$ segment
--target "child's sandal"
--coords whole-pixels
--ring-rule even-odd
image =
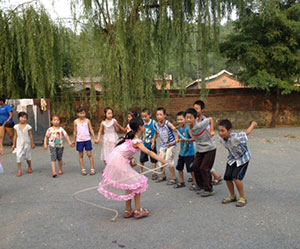
[[[212,184],[215,185],[216,185],[222,182],[223,180],[223,179],[221,176],[217,178],[212,181]]]
[[[82,169],[81,172],[82,175],[87,175],[86,169]]]
[[[53,172],[52,175],[53,178],[57,177],[57,173],[55,172]]]
[[[236,207],[242,207],[246,205],[247,201],[247,200],[241,197],[240,197],[236,205]]]
[[[95,175],[96,173],[94,169],[91,169],[90,171],[90,175]]]
[[[129,218],[134,217],[134,213],[131,209],[131,211],[125,210],[123,217],[124,218]]]
[[[167,182],[167,185],[173,185],[177,183],[177,179],[175,178],[176,179],[172,179]]]
[[[180,182],[175,185],[174,186],[175,189],[185,187],[185,185],[186,187],[185,182]]]
[[[158,178],[157,174],[152,174],[152,180],[157,180]]]
[[[135,210],[137,211],[134,211],[134,218],[139,219],[145,217],[147,217],[149,214],[151,212],[147,209],[142,209],[142,207],[139,211]]]
[[[167,180],[166,175],[165,177],[161,177],[156,180],[156,183],[162,182]]]
[[[222,204],[227,204],[232,202],[236,202],[237,201],[236,197],[234,197],[230,196],[230,197],[225,198],[222,200]]]

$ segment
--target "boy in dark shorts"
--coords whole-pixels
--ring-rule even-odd
[[[143,135],[142,138],[145,147],[155,153],[157,153],[156,146],[156,142],[154,138],[156,131],[155,127],[156,123],[152,118],[151,120],[151,114],[149,109],[146,108],[142,110],[141,114],[142,120],[143,118],[145,130]],[[144,166],[145,165],[143,164],[149,160],[148,155],[141,151],[140,154],[140,162],[142,166]],[[153,169],[157,168],[156,167],[157,160],[153,159],[155,158],[150,157],[150,160],[152,164]],[[158,178],[157,174],[153,172],[152,176],[152,180],[157,180]],[[144,167],[140,167],[140,173],[143,173],[143,168]]]
[[[238,207],[242,207],[246,205],[247,201],[244,191],[244,186],[242,181],[246,173],[249,162],[251,155],[247,145],[248,138],[247,137],[253,130],[257,126],[256,122],[252,121],[249,127],[246,132],[242,132],[238,133],[232,132],[232,123],[228,120],[221,120],[218,124],[218,132],[221,138],[220,139],[221,142],[229,152],[224,179],[226,182],[228,189],[230,193],[230,197],[223,199],[222,203],[226,204],[237,201],[236,195],[234,189],[234,184],[235,184],[240,196],[240,197],[236,205]]]
[[[195,150],[193,142],[188,142],[185,140],[192,139],[188,131],[189,127],[186,125],[185,118],[185,112],[180,112],[178,113],[177,114],[177,122],[178,126],[177,131],[178,131],[179,141],[176,141],[168,145],[170,146],[174,145],[176,142],[180,142],[180,150],[176,169],[177,169],[179,173],[180,181],[174,187],[174,188],[178,188],[185,187],[184,174],[183,175],[184,164],[186,167],[187,172],[192,174],[192,165],[194,160]]]

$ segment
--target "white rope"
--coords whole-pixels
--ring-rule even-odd
[[[111,211],[115,213],[114,217],[110,220],[113,222],[116,221],[116,217],[117,218],[119,214],[117,210],[101,206],[102,205],[95,204],[95,203],[84,200],[77,197],[78,194],[89,191],[95,189],[96,189],[100,186],[96,186],[92,187],[80,190],[76,192],[71,196],[78,201],[95,207],[106,210]],[[132,176],[115,182],[120,182],[128,180],[136,177],[140,175],[144,175],[149,173],[151,172],[155,172],[155,170],[163,168],[164,168],[169,164],[165,164],[153,169],[150,169],[146,167],[148,170],[144,172],[134,176]],[[103,187],[107,186],[112,185],[112,183],[108,183],[104,185],[101,186]],[[142,166],[143,165],[137,164],[138,166]]]

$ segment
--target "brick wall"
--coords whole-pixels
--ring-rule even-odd
[[[213,117],[216,123],[219,119],[227,119],[231,120],[235,128],[246,128],[251,120],[256,120],[261,127],[269,127],[271,122],[275,98],[275,93],[266,94],[265,92],[246,88],[242,88],[238,89],[213,89],[209,91],[209,95],[204,100],[206,104],[205,115]],[[289,95],[282,95],[280,98],[280,109],[276,124],[279,126],[287,125],[294,126],[300,125],[300,93],[295,92]],[[184,96],[180,95],[178,90],[171,90],[169,99],[165,101],[164,107],[166,108],[168,114],[167,118],[173,122],[176,122],[176,112],[183,111],[192,106],[195,101],[200,99],[200,89],[191,89],[186,92]],[[91,119],[96,131],[99,129],[99,123],[104,117],[103,104],[102,104],[100,95],[98,95],[99,104],[95,113],[93,113]],[[80,103],[78,97],[76,100],[75,107],[77,107],[81,104],[88,109],[88,104]],[[72,128],[72,122],[65,123],[64,126],[70,131]],[[122,123],[122,114],[117,112],[116,118]],[[135,108],[136,111],[141,109],[144,107]],[[155,112],[153,112],[153,117],[155,117]]]

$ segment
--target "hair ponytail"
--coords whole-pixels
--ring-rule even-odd
[[[140,118],[135,118],[130,121],[129,125],[131,129],[130,131],[126,133],[125,137],[121,137],[119,141],[116,146],[118,146],[124,143],[126,139],[127,140],[130,139],[130,140],[134,139],[135,135],[139,128],[139,127],[144,125],[144,123],[142,119]]]

